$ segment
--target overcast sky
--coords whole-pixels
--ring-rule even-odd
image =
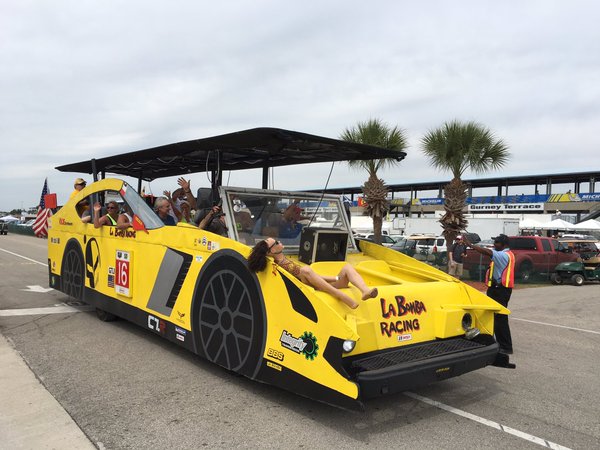
[[[64,1],[0,0],[0,211],[37,205],[45,176],[62,204],[71,192],[74,178],[82,174],[64,174],[53,169],[58,165],[260,126],[278,127],[337,138],[345,127],[375,117],[405,130],[409,139],[408,157],[395,169],[381,173],[387,183],[449,179],[449,174],[432,170],[422,154],[419,142],[424,133],[450,119],[475,120],[489,127],[510,146],[512,157],[505,169],[490,176],[598,170],[600,166],[600,4],[590,1],[324,1],[318,2],[260,1]],[[324,185],[330,165],[275,169],[275,187],[283,189],[315,189]],[[336,165],[329,187],[355,186],[364,182],[365,174]],[[231,172],[229,185],[259,187],[260,173]],[[153,181],[150,188],[155,194],[176,187],[173,179]],[[192,187],[208,186],[205,174],[192,175]]]

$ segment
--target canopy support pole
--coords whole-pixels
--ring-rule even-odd
[[[264,166],[262,170],[262,189],[268,189],[269,173],[269,168],[268,166]]]
[[[91,160],[92,172],[94,182],[98,181],[98,174],[96,166],[96,160],[94,159]]]

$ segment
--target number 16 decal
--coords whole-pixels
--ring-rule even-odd
[[[131,253],[127,251],[117,250],[116,255],[115,289],[118,294],[131,297],[131,282],[130,284],[131,276]]]

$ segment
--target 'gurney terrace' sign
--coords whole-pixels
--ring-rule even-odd
[[[504,211],[544,211],[544,203],[506,203],[504,204],[472,204],[468,205],[468,211],[485,211],[489,212]]]

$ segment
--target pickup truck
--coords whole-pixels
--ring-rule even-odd
[[[516,279],[525,282],[529,281],[533,274],[548,273],[552,273],[558,263],[577,261],[579,255],[565,245],[554,239],[536,236],[514,236],[509,238],[509,244],[510,250],[515,254],[515,271]],[[472,279],[483,280],[488,266],[490,262],[490,258],[480,254],[473,249],[469,249],[466,256],[463,261],[463,269],[468,270]]]

